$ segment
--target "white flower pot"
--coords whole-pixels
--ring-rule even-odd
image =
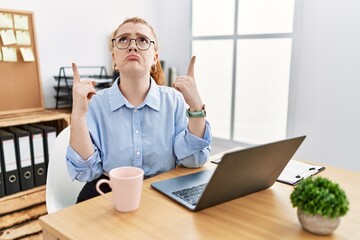
[[[310,215],[305,213],[301,210],[298,208],[297,212],[298,218],[300,222],[304,229],[312,233],[319,235],[326,235],[330,234],[337,228],[340,223],[340,219],[339,217],[334,219],[321,216],[322,215]]]

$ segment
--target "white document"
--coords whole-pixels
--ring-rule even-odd
[[[29,27],[28,21],[28,17],[24,15],[14,15],[14,24],[15,29],[29,30],[27,29],[29,29],[28,25]]]
[[[15,36],[14,30],[13,29],[9,29],[7,30],[1,30],[0,34],[2,39],[3,45],[7,45],[16,44],[17,42]]]
[[[12,14],[8,13],[0,13],[0,28],[13,28],[13,25]]]
[[[17,170],[16,156],[15,153],[15,144],[14,139],[11,139],[3,141],[4,160],[5,164],[5,172],[14,171],[12,170]]]
[[[278,178],[277,180],[281,182],[286,183],[291,185],[295,185],[296,184],[302,180],[314,175],[321,171],[325,169],[325,167],[321,166],[313,165],[301,162],[294,160],[290,160],[289,162]]]
[[[24,136],[19,138],[19,142],[20,160],[21,168],[22,168],[26,167],[31,166],[31,157],[30,144],[30,140],[28,136]]]
[[[2,47],[3,61],[6,62],[17,62],[17,59],[16,48],[12,47]]]
[[[35,58],[31,48],[23,47],[21,47],[20,50],[22,56],[24,61],[27,62],[34,62],[35,60]]]
[[[27,45],[27,46],[31,45],[31,42],[30,33],[31,32],[27,31],[16,30],[16,40],[18,45]]]
[[[33,137],[33,141],[34,159],[34,163],[37,164],[44,163],[45,161],[44,156],[43,139],[42,134],[34,134]]]

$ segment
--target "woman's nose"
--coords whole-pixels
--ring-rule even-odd
[[[128,48],[129,51],[133,51],[131,50],[137,51],[138,50],[136,45],[136,41],[134,40],[135,41],[131,41],[134,39],[131,39],[130,42],[130,44]]]

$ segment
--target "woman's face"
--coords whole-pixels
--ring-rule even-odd
[[[155,64],[158,58],[158,53],[155,51],[155,47],[153,43],[151,43],[149,49],[144,51],[139,49],[136,45],[136,41],[131,40],[130,45],[127,49],[118,49],[114,44],[112,55],[117,67],[118,67],[120,74],[133,73],[150,74],[150,70],[151,66]],[[136,39],[139,37],[148,37],[151,41],[155,41],[155,39],[150,28],[145,25],[141,23],[133,23],[129,22],[119,27],[115,34],[115,38],[121,36],[131,38],[129,39]]]

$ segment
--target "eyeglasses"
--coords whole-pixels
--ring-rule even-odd
[[[155,42],[150,40],[148,37],[139,37],[135,39],[130,39],[132,38],[121,36],[115,37],[117,38],[112,39],[112,41],[115,45],[117,48],[122,50],[127,49],[130,45],[132,40],[134,40],[138,49],[144,51],[148,50],[150,47],[151,43],[155,44]]]

